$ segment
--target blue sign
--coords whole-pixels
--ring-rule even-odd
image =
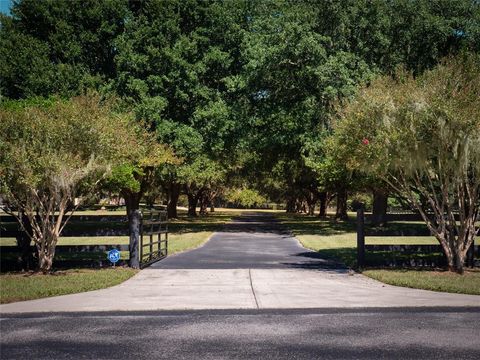
[[[110,262],[114,263],[114,264],[120,260],[120,252],[118,250],[114,249],[108,252],[107,257]]]

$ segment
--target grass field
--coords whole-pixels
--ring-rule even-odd
[[[372,278],[391,285],[445,292],[480,295],[480,269],[466,270],[464,274],[460,275],[446,271],[441,271],[427,270],[423,271],[419,270],[389,270],[377,269],[375,270],[365,270],[363,274]]]
[[[283,214],[276,215],[278,219],[289,228],[304,247],[317,251],[325,257],[335,259],[350,267],[354,267],[356,260],[356,235],[354,222],[336,222],[332,218],[322,219],[300,215]],[[412,269],[372,269],[363,270],[363,274],[370,277],[388,284],[407,287],[455,293],[480,294],[480,269],[467,270],[464,275],[459,275],[445,271],[426,269],[422,270]],[[431,236],[367,236],[365,240],[366,244],[376,245],[438,245],[437,240]],[[422,222],[394,222],[378,232],[399,231],[411,231],[422,230],[425,226]],[[384,252],[375,254],[370,254],[371,258],[385,256]],[[430,256],[435,257],[441,254],[431,254],[426,255],[416,255],[426,257]]]
[[[118,267],[116,268],[90,270],[92,269],[75,269],[55,272],[47,275],[30,273],[24,274],[5,274],[0,276],[0,303],[7,303],[68,294],[95,290],[110,287],[121,283],[137,273],[139,271],[128,268]]]

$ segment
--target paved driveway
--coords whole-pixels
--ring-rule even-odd
[[[153,265],[153,269],[293,269],[297,268],[304,269],[334,269],[339,272],[347,271],[339,265],[319,257],[317,253],[306,249],[280,224],[269,213],[251,213],[243,215],[232,222],[225,225],[222,231],[215,233],[205,245],[195,250],[178,254],[170,257]]]
[[[318,308],[414,307],[448,306],[461,307],[480,307],[480,296],[451,294],[389,286],[358,274],[352,275],[344,268],[330,261],[318,258],[317,254],[304,248],[266,213],[244,215],[218,232],[201,248],[170,257],[141,272],[120,285],[107,289],[83,293],[2,305],[0,309],[2,313],[22,312],[117,311],[208,309],[273,309]]]

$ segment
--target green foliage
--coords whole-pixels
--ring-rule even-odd
[[[319,189],[335,191],[339,187],[351,188],[358,185],[357,173],[336,159],[337,155],[347,153],[325,140],[332,128],[331,120],[336,110],[334,105],[354,96],[359,85],[368,84],[376,74],[393,74],[400,65],[417,75],[435,66],[444,56],[465,49],[480,52],[480,6],[478,1],[458,0],[333,0],[295,1],[281,0],[239,1],[154,0],[136,1],[119,0],[51,1],[19,0],[14,3],[11,16],[0,15],[0,91],[2,98],[19,99],[56,94],[67,99],[90,88],[99,89],[105,94],[114,93],[122,99],[122,110],[129,111],[156,136],[158,143],[167,143],[187,168],[179,172],[183,181],[198,181],[186,177],[204,171],[198,162],[205,160],[205,178],[209,178],[209,162],[215,162],[224,176],[219,178],[219,185],[227,177],[243,185],[248,177],[250,184],[273,198],[300,197]],[[152,179],[160,180],[165,186],[180,181],[177,165],[163,165]],[[136,156],[128,156],[135,161],[122,160],[131,167],[130,176],[139,181],[138,170],[146,166],[135,163]],[[360,187],[374,183],[376,179],[367,179]],[[138,158],[151,160],[151,156],[143,153]],[[127,176],[125,166],[118,175]],[[131,182],[126,188],[135,188]]]
[[[113,113],[111,103],[101,104],[97,96],[84,96],[67,101],[51,100],[33,105],[29,105],[22,102],[16,106],[9,103],[7,107],[0,109],[0,191],[8,212],[18,217],[20,224],[37,247],[39,255],[39,268],[43,271],[50,271],[57,241],[68,219],[67,214],[75,210],[76,199],[92,194],[113,164],[115,184],[136,190],[138,185],[132,175],[141,175],[141,167],[154,167],[170,158],[170,154],[165,147],[159,144],[128,116]],[[31,230],[26,229],[24,221],[20,219],[19,213],[23,213],[28,220]]]
[[[250,208],[254,206],[262,205],[267,202],[266,198],[261,195],[258,191],[252,189],[242,188],[238,188],[236,189],[232,189],[228,191],[225,195],[226,200],[235,204],[239,206]]]
[[[404,172],[406,176],[412,176],[419,170],[444,176],[460,177],[470,176],[474,179],[479,179],[480,149],[480,86],[479,59],[477,55],[465,54],[447,60],[441,65],[416,79],[406,72],[397,73],[397,79],[386,77],[378,79],[344,109],[333,140],[339,153],[343,154],[342,160],[351,168],[373,173],[386,178],[390,173]]]
[[[144,120],[148,127],[155,132],[159,141],[168,144],[183,161],[182,166],[167,166],[162,169],[160,178],[167,188],[169,183],[180,183],[190,188],[198,190],[222,180],[226,169],[236,156],[235,138],[240,124],[233,119],[232,100],[227,89],[240,69],[239,64],[241,37],[240,26],[242,4],[220,2],[176,1],[160,2],[148,1],[139,5],[135,15],[125,26],[125,31],[115,42],[118,53],[115,59],[118,75],[114,83],[115,89],[134,110],[137,118]]]
[[[140,192],[141,188],[140,183],[137,179],[145,173],[139,168],[131,164],[122,164],[117,166],[113,167],[108,180],[109,186],[115,189],[127,189],[132,192]]]
[[[38,105],[32,106],[20,105],[16,107],[12,106],[1,110],[0,145],[1,150],[0,163],[2,189],[5,194],[15,196],[29,196],[29,192],[47,189],[51,186],[56,186],[68,192],[70,186],[77,186],[79,181],[85,179],[94,170],[105,166],[118,147],[115,131],[122,126],[126,126],[125,119],[110,115],[107,109],[99,106],[98,98],[78,98],[71,101],[61,101],[49,102],[47,106]]]
[[[84,88],[99,87],[116,75],[114,58],[116,54],[114,40],[123,30],[125,21],[129,15],[128,1],[124,0],[96,1],[92,0],[82,1],[70,1],[66,0],[48,1],[23,0],[14,2],[11,12],[13,17],[2,16],[0,20],[2,24],[0,31],[0,74],[2,78],[2,94],[11,98],[19,98],[38,95],[45,96],[55,93],[64,96],[76,95]]]
[[[336,144],[344,156],[340,157],[348,167],[382,178],[402,197],[407,199],[422,215],[430,230],[442,245],[449,261],[449,269],[462,272],[465,255],[479,230],[476,220],[480,211],[480,66],[480,58],[477,54],[463,53],[455,57],[447,58],[442,64],[416,78],[404,71],[397,72],[396,78],[382,77],[361,92],[358,97],[347,105],[341,114],[339,123],[332,141]],[[427,211],[433,212],[433,218],[427,215]]]
[[[372,207],[373,200],[371,195],[368,195],[364,193],[356,193],[351,196],[347,202],[347,205],[350,211],[356,211],[361,207],[365,207],[363,208],[367,211],[371,211]]]

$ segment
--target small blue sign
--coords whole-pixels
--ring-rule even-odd
[[[114,249],[112,250],[110,250],[107,255],[108,260],[114,264],[120,260],[120,252],[118,250]]]

